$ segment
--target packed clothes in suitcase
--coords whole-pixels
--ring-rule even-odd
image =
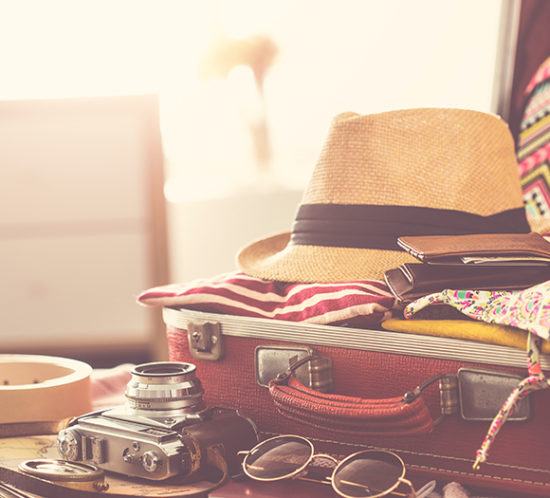
[[[507,125],[494,115],[457,109],[415,109],[362,116],[348,112],[335,118],[290,231],[249,244],[238,255],[239,271],[182,284],[171,284],[144,291],[139,297],[140,304],[163,307],[171,360],[195,363],[209,405],[232,407],[255,422],[263,435],[294,434],[314,439],[316,450],[342,456],[364,447],[390,450],[400,455],[408,469],[427,478],[481,485],[523,496],[550,494],[550,460],[545,457],[550,439],[550,393],[544,370],[550,368],[548,341],[550,321],[549,244],[542,235],[532,232],[526,219],[513,144]],[[434,260],[428,260],[435,243],[444,246]],[[396,286],[396,270],[401,283]]]

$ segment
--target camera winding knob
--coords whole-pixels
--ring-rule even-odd
[[[159,465],[160,459],[158,455],[155,451],[148,451],[143,454],[141,461],[143,468],[148,472],[155,472]]]
[[[78,460],[80,456],[80,447],[79,442],[71,430],[66,430],[61,432],[58,436],[57,443],[58,450],[61,455],[67,460]]]

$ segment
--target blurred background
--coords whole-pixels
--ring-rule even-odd
[[[136,305],[138,293],[153,286],[210,277],[234,269],[236,251],[250,240],[288,230],[333,116],[344,111],[371,113],[414,107],[458,107],[498,113],[515,127],[523,88],[538,64],[549,55],[548,29],[537,32],[544,0],[383,0],[344,0],[321,2],[310,0],[47,0],[0,0],[0,259],[2,282],[0,293],[0,352],[59,354],[83,359],[97,366],[165,358],[164,329],[159,312]]]

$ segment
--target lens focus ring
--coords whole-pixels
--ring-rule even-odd
[[[204,392],[200,381],[195,374],[196,367],[192,364],[181,362],[153,362],[140,365],[134,368],[132,372],[132,377],[126,388],[125,394],[129,408],[134,410],[155,411],[169,411],[187,409],[200,409],[204,404],[202,398]]]

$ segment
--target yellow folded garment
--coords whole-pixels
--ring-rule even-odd
[[[409,320],[392,318],[382,322],[381,326],[386,330],[416,334],[463,339],[470,340],[492,344],[509,346],[526,350],[528,332],[514,327],[486,323],[474,320]],[[550,341],[543,340],[542,345],[541,352],[545,354],[550,353]]]

